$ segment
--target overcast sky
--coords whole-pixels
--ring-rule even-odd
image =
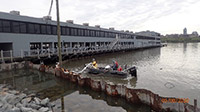
[[[129,30],[135,32],[149,30],[159,32],[162,34],[170,34],[175,33],[182,34],[184,26],[188,29],[188,33],[192,33],[192,31],[198,31],[200,34],[200,0],[59,0],[60,6],[60,15],[61,21],[72,20],[77,24],[88,23],[92,26],[96,25],[100,25],[105,28],[114,27],[118,30]],[[51,0],[0,0],[0,11],[4,12],[8,12],[12,10],[16,10],[20,11],[21,15],[26,15],[36,17],[41,17],[47,15],[50,7]],[[54,4],[51,15],[55,21],[56,19],[56,13],[55,0],[54,0]]]

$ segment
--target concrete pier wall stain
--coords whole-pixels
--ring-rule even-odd
[[[107,81],[105,90],[107,94],[112,96],[116,96],[120,95],[117,90],[116,87],[117,85],[114,84],[110,82],[108,82]]]
[[[126,93],[126,86],[125,86],[121,84],[117,84],[116,89],[118,93],[121,97],[125,97]]]
[[[135,104],[146,104],[150,106],[153,110],[158,111],[164,111],[169,112],[173,111],[182,112],[200,112],[200,108],[197,108],[197,104],[193,105],[186,103],[164,103],[160,100],[167,98],[171,98],[169,97],[163,97],[150,91],[151,90],[143,89],[136,89],[125,86],[127,85],[117,84],[118,85],[111,83],[113,82],[107,82],[103,80],[94,80],[89,77],[83,76],[80,74],[78,74],[62,68],[55,68],[44,65],[32,64],[34,63],[28,62],[21,62],[19,63],[1,64],[0,67],[0,72],[18,69],[26,68],[40,70],[38,71],[49,73],[58,77],[69,80],[72,82],[76,83],[81,86],[87,86],[91,88],[92,90],[96,91],[100,91],[104,92],[108,95],[112,96],[125,98],[128,101],[134,105]]]

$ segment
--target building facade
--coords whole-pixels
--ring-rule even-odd
[[[50,17],[37,18],[25,16],[21,16],[20,13],[8,13],[0,12],[0,51],[12,51],[14,56],[26,55],[30,55],[31,51],[38,50],[42,52],[48,49],[53,52],[56,52],[57,48],[57,22],[50,19]],[[75,24],[71,20],[66,22],[61,22],[61,42],[63,50],[67,49],[71,49],[79,47],[84,48],[88,47],[105,46],[115,45],[120,46],[131,46],[135,48],[141,47],[154,46],[160,46],[160,34],[155,32],[149,35],[138,33],[119,31],[112,28],[107,29],[105,28],[101,28],[100,25],[96,25],[95,27],[89,26],[89,24],[84,23],[83,25]]]

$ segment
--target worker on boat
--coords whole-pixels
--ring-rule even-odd
[[[122,71],[122,67],[120,65],[119,68],[117,69],[120,73]]]
[[[113,60],[113,70],[117,70],[119,65],[118,66],[118,62]]]
[[[57,62],[56,67],[56,68],[60,68],[60,66],[59,62]]]
[[[93,58],[93,60],[92,64],[93,68],[97,69],[98,67],[96,60]]]

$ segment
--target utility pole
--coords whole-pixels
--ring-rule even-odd
[[[61,48],[61,38],[60,25],[59,11],[59,4],[58,0],[56,0],[56,4],[57,14],[57,29],[58,43],[58,49],[59,63],[61,67],[62,65],[62,61]]]

